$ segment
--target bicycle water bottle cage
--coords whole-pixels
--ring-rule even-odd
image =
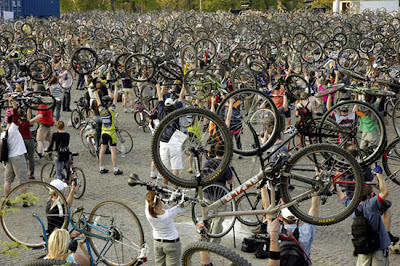
[[[141,111],[143,111],[145,108],[143,104],[138,104],[137,103],[136,110]]]

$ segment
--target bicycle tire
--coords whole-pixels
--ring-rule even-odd
[[[341,68],[350,70],[355,68],[360,57],[359,53],[356,49],[347,47],[341,50],[338,55],[337,62],[337,63]]]
[[[62,265],[75,266],[79,266],[78,264],[74,263],[68,262],[65,260],[46,259],[36,259],[38,260],[31,261],[27,263],[23,264],[23,266],[45,266]]]
[[[52,67],[50,63],[46,60],[42,59],[39,58],[34,60],[30,63],[28,67],[28,71],[29,75],[32,79],[40,82],[48,80],[52,75]]]
[[[200,241],[196,242],[187,245],[183,251],[182,256],[182,265],[187,266],[191,266],[198,265],[201,261],[200,256],[200,252],[207,252],[215,255],[212,255],[210,255],[213,265],[221,265],[244,266],[250,266],[251,264],[246,260],[239,255],[228,248],[214,243]],[[216,255],[222,257],[220,259],[214,256]],[[227,262],[222,261],[224,258]],[[198,253],[198,255],[195,254]]]
[[[127,154],[132,151],[133,145],[133,139],[129,132],[123,129],[118,129],[116,130],[117,140],[117,145],[116,147],[119,152],[123,151],[122,150],[121,146],[123,142],[124,143],[125,149],[125,154]]]
[[[234,225],[236,220],[236,216],[226,216],[222,217],[209,218],[208,222],[208,226],[206,234],[208,237],[219,240],[224,236],[230,232]],[[227,187],[219,183],[214,183],[203,187],[203,198],[207,205],[215,202],[220,200],[223,196],[227,195],[230,191]],[[199,221],[203,220],[201,216],[201,207],[197,204],[193,202],[191,210],[192,212],[192,220],[196,225]],[[236,201],[232,200],[231,202],[218,208],[217,212],[233,211],[237,211],[236,205]],[[213,240],[210,241],[213,242]]]
[[[11,76],[12,70],[10,63],[3,57],[0,57],[0,79],[7,78]]]
[[[214,84],[215,76],[210,73],[198,68],[195,68],[190,70],[185,74],[183,79],[183,83],[185,87],[185,91],[193,98],[201,100],[207,97],[211,94],[211,90],[214,88]]]
[[[81,114],[80,110],[76,109],[74,109],[71,113],[71,123],[73,127],[74,128],[78,130],[81,126],[82,115]]]
[[[180,146],[180,150],[181,156],[187,156],[182,159],[182,169],[190,169],[189,160],[192,153],[192,148],[198,149],[200,158],[206,161],[208,154],[211,150],[212,146],[219,142],[222,144],[224,155],[222,161],[216,169],[207,173],[202,172],[201,177],[203,184],[206,185],[216,180],[227,168],[232,158],[232,138],[226,126],[217,115],[205,109],[191,107],[186,108],[181,108],[174,111],[162,119],[152,138],[151,147],[152,157],[155,164],[161,175],[174,184],[183,187],[190,187],[192,188],[196,186],[196,181],[193,175],[188,174],[185,170],[181,171],[180,176],[175,176],[172,172],[163,162],[161,157],[160,146],[165,147],[171,135],[171,130],[177,130],[181,132],[187,130],[185,126],[180,129],[180,124],[184,125],[194,119],[198,118],[199,124],[193,127],[197,129],[198,136],[195,135],[186,139]],[[213,123],[207,132],[202,131],[204,125],[209,126],[209,120]],[[211,138],[209,132],[212,134]]]
[[[303,100],[307,99],[310,95],[310,90],[308,82],[302,77],[297,75],[291,75],[287,77],[285,84],[285,91],[287,94],[289,98],[293,97],[298,100]]]
[[[71,66],[74,70],[76,73],[86,75],[94,71],[98,62],[98,57],[96,53],[93,49],[84,47],[77,49],[73,54],[71,58]]]
[[[81,128],[80,133],[81,141],[83,145],[86,149],[89,149],[89,145],[90,146],[87,140],[86,133],[87,127],[87,123],[85,126]],[[72,123],[72,118],[71,121]]]
[[[245,88],[256,89],[256,85],[257,85],[255,76],[250,68],[245,66],[240,66],[233,70],[231,74],[231,79],[233,86],[234,90],[243,89]]]
[[[11,202],[11,208],[15,210],[13,211],[1,216],[1,223],[5,233],[12,240],[20,244],[23,244],[31,248],[37,248],[42,247],[46,244],[42,237],[44,233],[41,224],[32,214],[36,214],[43,218],[48,200],[50,188],[58,197],[61,204],[58,207],[60,217],[64,217],[62,226],[57,226],[63,229],[67,226],[69,210],[68,210],[66,200],[61,192],[54,187],[47,183],[38,181],[23,183],[11,190],[7,197]],[[5,201],[3,201],[0,209],[6,212],[8,208]],[[25,187],[27,192],[27,193],[20,195],[19,191],[21,187]],[[22,207],[22,203],[26,204],[30,207]],[[23,199],[25,196],[29,200]],[[45,224],[47,222],[43,219],[42,219]]]
[[[400,138],[400,121],[397,120],[400,120],[400,99],[399,101],[398,99],[393,108],[392,114],[391,114],[393,126],[396,132],[397,136],[399,136]]]
[[[385,125],[383,120],[381,116],[375,108],[371,105],[367,103],[353,100],[349,100],[347,101],[343,101],[331,107],[331,109],[326,112],[322,118],[319,127],[326,127],[325,122],[329,119],[333,117],[333,112],[340,110],[341,106],[348,106],[348,110],[353,110],[354,105],[360,106],[364,109],[366,109],[374,116],[371,118],[377,122],[377,129],[378,135],[375,146],[374,151],[370,151],[367,145],[367,150],[358,148],[357,153],[358,151],[359,157],[358,162],[362,165],[369,165],[379,159],[383,154],[386,144],[387,139],[387,135]],[[354,140],[356,146],[358,147],[362,145],[364,140],[362,136],[357,135],[357,133],[361,133],[358,127],[359,127],[358,122],[359,116],[363,115],[367,111],[358,111],[359,114],[355,115],[357,126],[356,124],[350,129],[346,127],[340,125],[336,123],[336,128],[340,129],[353,130],[352,134],[356,136]],[[343,146],[347,146],[347,141],[340,141],[340,135],[333,137],[333,141],[335,141],[338,145]],[[326,142],[326,138],[318,138],[320,143]]]
[[[256,150],[253,136],[248,124],[250,122],[258,135],[260,136],[266,133],[268,126],[273,123],[273,128],[269,138],[265,143],[261,145],[261,150],[265,151],[273,145],[280,132],[281,127],[280,122],[275,105],[267,94],[263,92],[251,89],[241,89],[243,90],[238,90],[231,93],[226,96],[217,109],[216,114],[225,121],[226,117],[226,104],[228,104],[230,99],[234,98],[240,103],[237,107],[240,113],[241,121],[237,126],[231,126],[230,130],[241,130],[241,139],[242,147],[237,147],[237,144],[233,148],[233,152],[246,156],[252,156],[257,154],[257,150]],[[265,119],[266,115],[269,118]]]
[[[126,205],[120,202],[114,201],[106,201],[100,203],[94,207],[87,222],[95,226],[99,225],[101,230],[97,230],[92,226],[88,226],[88,232],[105,237],[111,240],[107,240],[94,237],[90,237],[89,239],[95,253],[98,256],[102,255],[102,261],[108,265],[126,266],[135,264],[140,253],[140,248],[144,243],[144,238],[143,229],[139,219],[133,211]],[[103,250],[103,246],[107,245],[109,241],[111,241],[113,246],[107,250],[107,254],[100,254]],[[135,246],[138,250],[135,257],[131,246]],[[120,251],[123,255],[119,255]],[[119,256],[125,256],[123,258]]]
[[[328,144],[314,144],[300,150],[291,156],[281,175],[281,193],[284,203],[295,201],[298,203],[287,208],[298,218],[307,223],[320,226],[324,226],[337,223],[348,217],[358,205],[364,190],[364,180],[361,167],[353,156],[343,149],[334,145]],[[346,191],[353,193],[352,197],[349,196],[350,201],[345,208],[335,194],[331,192],[331,187],[337,184],[344,184]],[[322,196],[325,200],[324,204],[319,206],[319,211],[316,217],[308,214],[311,204],[312,192],[316,196]],[[311,180],[317,182],[315,184],[306,183]],[[307,171],[311,173],[309,178],[306,175]],[[329,197],[335,198],[329,201]],[[310,187],[306,188],[307,184]]]
[[[148,128],[148,123],[150,119],[148,113],[144,111],[143,112],[143,116],[144,120],[142,121],[140,117],[140,112],[138,111],[137,110],[134,114],[134,119],[137,124],[143,129],[143,132],[145,132],[147,126]]]
[[[89,150],[90,154],[98,160],[99,160],[99,152],[97,148],[98,147],[95,147],[90,141],[89,146]]]
[[[75,175],[71,175],[70,178],[71,182],[70,183],[76,179],[77,183],[77,186],[75,191],[74,196],[75,199],[79,199],[84,195],[86,188],[86,178],[82,168],[78,167],[73,167],[73,171],[75,172]]]
[[[385,172],[389,179],[395,183],[396,185],[400,185],[400,173],[397,173],[400,169],[398,168],[400,160],[400,138],[395,138],[386,148],[384,154],[382,157],[382,162],[383,168]]]
[[[128,57],[127,58],[125,62],[125,73],[133,80],[138,82],[142,82],[149,81],[156,73],[156,65],[154,61],[147,55],[143,54],[133,54]]]
[[[156,90],[155,86],[149,83],[144,83],[140,88],[140,102],[149,110],[151,109],[149,105],[149,100],[155,97],[156,97]],[[157,100],[158,102],[158,99]]]
[[[314,41],[310,41],[308,42],[307,42],[302,45],[300,53],[301,57],[306,63],[311,64],[315,63],[321,60],[322,56],[323,58],[324,51],[321,45],[318,43]],[[313,51],[310,53],[307,51],[311,49]]]
[[[50,94],[50,93],[37,91],[29,93],[25,96],[28,100],[24,100],[26,106],[31,109],[34,110],[48,110],[54,107],[56,103],[55,97]]]
[[[49,162],[45,164],[42,167],[40,174],[41,181],[44,182],[49,183],[55,179],[56,179],[56,170],[55,166],[53,162]]]
[[[262,207],[261,196],[256,192],[245,192],[236,200],[237,210],[238,211],[245,211],[260,210],[264,207]],[[257,226],[261,224],[263,219],[262,215],[242,216],[238,215],[237,220],[241,223],[247,226]]]
[[[359,75],[358,73],[353,72],[350,70],[349,70],[342,68],[339,67],[338,70],[340,72],[354,78],[365,81],[367,80],[367,77]]]

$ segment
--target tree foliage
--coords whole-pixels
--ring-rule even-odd
[[[310,5],[314,8],[325,8],[329,10],[332,9],[334,0],[316,0]]]
[[[114,6],[114,10],[123,10],[133,12],[145,12],[153,10],[165,9],[172,10],[182,10],[186,11],[191,10],[200,10],[200,0],[61,0],[61,12],[80,11],[87,11],[96,9],[105,10],[112,10],[112,6]],[[303,7],[303,1],[295,0],[253,0],[251,8],[254,10],[264,11],[271,8],[277,9],[290,10],[301,8]],[[240,1],[236,0],[201,0],[202,4],[201,9],[205,11],[210,11],[236,9],[240,9],[241,7]],[[319,2],[330,1],[333,0],[315,0]]]

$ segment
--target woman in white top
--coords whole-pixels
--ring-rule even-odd
[[[149,113],[150,120],[149,121],[149,127],[151,131],[152,135],[154,135],[154,133],[157,127],[160,122],[158,118],[158,110],[156,109],[151,109]],[[154,179],[158,178],[157,177],[157,175],[155,171],[156,169],[156,167],[153,161],[152,160],[151,167],[151,172],[150,177]],[[161,175],[159,173],[158,175],[159,179],[161,179]]]
[[[181,245],[177,229],[174,224],[174,220],[175,216],[183,211],[183,204],[164,210],[163,209],[161,200],[154,191],[149,191],[146,196],[146,204],[145,211],[146,217],[153,229],[154,246],[155,264],[157,266],[171,266],[180,265],[181,249]]]

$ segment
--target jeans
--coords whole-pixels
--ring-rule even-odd
[[[30,175],[34,175],[35,167],[34,155],[35,149],[35,142],[33,138],[25,138],[24,141],[27,151],[27,152],[25,155],[29,164],[29,173]]]
[[[63,102],[62,107],[63,105],[63,111],[66,111],[70,109],[71,93],[69,90],[68,91],[64,91],[63,96]]]
[[[60,161],[58,157],[59,156],[55,156],[54,159],[54,163],[56,167],[56,179],[60,179],[61,181],[62,177],[63,179],[62,172],[64,166],[67,167],[69,162],[67,161]],[[63,177],[66,178],[66,177],[67,176]]]
[[[77,85],[77,89],[82,89],[82,88],[84,85],[84,76],[83,74],[79,74],[79,77]]]
[[[54,115],[54,112],[55,114],[55,120],[58,121],[60,117],[61,101],[56,100],[56,103],[52,110]],[[55,112],[54,111],[55,109]]]

